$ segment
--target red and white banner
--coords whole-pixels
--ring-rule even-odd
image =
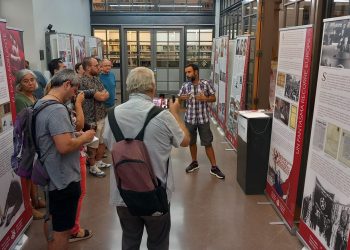
[[[226,102],[227,94],[228,70],[228,66],[229,44],[229,37],[227,36],[223,36],[219,38],[218,43],[219,41],[218,70],[215,71],[218,72],[219,76],[217,103],[217,106],[218,122],[221,128],[225,131],[226,129],[226,106],[227,100]]]
[[[350,219],[350,102],[350,16],[324,20],[323,37],[313,118],[312,127],[303,197],[301,221],[298,232],[309,249],[350,249],[349,239]]]
[[[25,182],[12,171],[10,160],[13,149],[12,137],[13,133],[13,127],[15,116],[14,92],[15,86],[15,72],[24,68],[23,36],[22,32],[14,29],[6,29],[6,22],[0,19],[0,191],[0,249],[10,249],[17,241],[23,232],[32,217],[32,212],[28,196],[24,198],[22,189],[25,189]]]
[[[236,150],[237,146],[237,138],[238,130],[237,126],[238,112],[245,109],[246,99],[246,83],[248,70],[250,47],[250,38],[247,36],[241,36],[234,40],[234,51],[230,53],[234,56],[233,63],[232,71],[232,79],[231,86],[231,90],[229,100],[229,110],[228,114],[226,136]]]
[[[280,30],[278,63],[274,109],[274,116],[272,128],[266,191],[267,195],[271,198],[282,217],[290,228],[294,227],[294,219],[296,215],[296,203],[300,168],[303,146],[305,120],[307,109],[308,92],[309,84],[311,60],[313,30],[311,26],[299,26]]]

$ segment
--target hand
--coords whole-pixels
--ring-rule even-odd
[[[173,114],[178,114],[180,110],[180,105],[178,97],[177,99],[176,97],[175,101],[174,103],[172,99],[169,100],[169,111]]]
[[[86,132],[82,133],[81,137],[83,138],[84,143],[87,143],[92,141],[96,133],[95,130],[87,130]]]
[[[184,95],[180,95],[179,98],[181,100],[187,100],[191,97],[190,96],[189,94],[182,94]]]
[[[80,104],[80,106],[83,102],[85,98],[84,92],[79,92],[77,96],[76,97],[76,104]]]
[[[204,102],[208,101],[208,97],[203,94],[205,93],[199,93],[199,94],[195,96],[195,100],[199,101],[203,101]]]

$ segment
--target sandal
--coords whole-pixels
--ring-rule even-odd
[[[87,239],[91,237],[93,236],[91,235],[93,235],[91,230],[85,229],[80,229],[83,230],[83,235],[79,235],[80,231],[79,232],[75,234],[70,236],[69,241],[70,243],[78,241]]]

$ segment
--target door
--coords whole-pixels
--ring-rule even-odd
[[[181,86],[183,77],[184,47],[183,29],[177,28],[125,28],[124,33],[125,40],[124,53],[126,59],[126,63],[123,63],[123,83],[125,84],[128,73],[134,68],[141,66],[149,68],[154,71],[155,75],[157,94],[164,94],[168,96],[172,94],[177,94]]]

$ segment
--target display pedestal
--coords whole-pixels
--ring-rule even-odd
[[[260,112],[251,112],[244,111],[239,112],[238,121],[238,137],[237,160],[237,181],[245,193],[249,195],[254,194],[263,194],[265,189],[268,165],[270,144],[272,121],[271,114]]]

